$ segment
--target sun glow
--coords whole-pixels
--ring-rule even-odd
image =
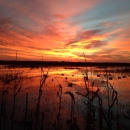
[[[88,57],[86,58],[97,61],[101,60],[102,61],[115,61],[130,62],[130,52],[129,54],[130,46],[130,38],[129,36],[130,32],[129,23],[130,15],[129,17],[130,11],[129,7],[130,1],[126,0],[124,3],[119,0],[118,5],[117,2],[105,1],[99,0],[91,1],[87,0],[65,1],[61,4],[63,2],[55,2],[46,0],[40,1],[23,1],[17,0],[10,3],[9,0],[1,0],[0,3],[1,4],[0,9],[0,45],[0,60],[14,60],[16,50],[18,50],[18,60],[41,60],[42,55],[45,60],[66,60],[73,59],[76,61],[80,61],[83,57],[83,51]],[[111,8],[108,8],[108,5],[111,5]]]

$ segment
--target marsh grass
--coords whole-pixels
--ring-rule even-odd
[[[26,93],[26,100],[25,111],[24,124],[24,130],[26,130],[27,121],[28,109],[28,93]]]
[[[56,130],[60,130],[61,129],[60,125],[61,126],[60,118],[61,114],[62,100],[62,87],[60,83],[59,86],[59,92],[58,90],[57,95],[59,98],[59,108],[57,116],[56,120],[57,119],[55,127]]]
[[[41,77],[39,89],[38,100],[36,107],[36,119],[35,130],[39,129],[38,128],[38,124],[39,122],[38,123],[39,120],[40,109],[39,111],[40,108],[40,104],[42,93],[42,88],[48,76],[48,74],[50,67],[48,70],[46,74],[44,74],[44,71],[42,67],[41,69]]]
[[[58,82],[54,86],[57,91],[53,92],[58,98],[57,97],[57,102],[54,101],[54,104],[48,104],[54,100],[55,99],[50,99],[45,102],[41,102],[45,99],[45,95],[43,93],[46,80],[50,78],[49,76],[49,72],[50,68],[48,68],[46,74],[44,69],[42,67],[41,69],[41,73],[40,82],[38,90],[37,100],[34,102],[36,106],[35,105],[34,109],[30,109],[29,102],[29,93],[24,94],[25,96],[25,100],[24,102],[25,104],[21,119],[17,119],[15,115],[19,112],[15,109],[17,106],[17,98],[20,93],[21,89],[22,89],[23,75],[22,73],[7,73],[2,80],[3,84],[2,87],[0,117],[0,129],[3,130],[12,129],[10,130],[15,130],[20,128],[22,130],[42,130],[49,129],[60,130],[64,129],[69,130],[76,130],[83,129],[83,127],[80,128],[78,122],[79,118],[76,114],[76,109],[80,111],[81,107],[85,108],[82,113],[85,115],[80,118],[83,118],[85,125],[84,129],[87,130],[101,130],[106,129],[110,130],[117,129],[117,130],[121,129],[120,126],[119,115],[118,108],[119,110],[118,98],[118,94],[116,90],[114,88],[109,81],[109,72],[106,67],[105,72],[105,77],[106,79],[101,81],[101,83],[104,87],[105,88],[101,88],[100,86],[95,87],[96,83],[92,80],[92,76],[89,77],[89,72],[88,68],[86,68],[84,77],[83,78],[85,90],[85,95],[80,92],[73,93],[73,89],[74,85],[70,88],[68,88],[68,91],[63,92],[64,87],[67,87],[68,84],[64,86],[55,78],[50,81],[54,82]],[[7,99],[10,88],[13,90],[12,110],[11,115],[11,119],[7,119],[7,109],[8,101]],[[66,124],[63,124],[63,110],[67,116],[66,120]],[[82,101],[77,107],[76,105],[77,101],[76,97],[79,96]],[[125,116],[123,117],[129,120],[129,112],[128,110],[127,115],[123,115]],[[54,122],[50,119],[53,115],[54,112],[55,120]],[[16,125],[16,120],[20,120],[21,124],[20,125]],[[68,114],[65,110],[66,108],[70,108]],[[8,122],[10,122],[8,127],[6,127],[7,124],[7,120],[9,120]],[[66,94],[67,95],[65,100],[68,102],[64,102],[64,98]],[[50,118],[47,117],[47,114],[50,115]],[[69,77],[66,79],[69,80]],[[66,75],[62,75],[65,76],[66,78]],[[128,109],[130,109],[129,106]],[[52,111],[55,110],[57,111]]]
[[[7,107],[6,109],[7,105],[7,99],[9,91],[9,90],[12,86],[13,92],[13,104],[11,118],[11,128],[12,130],[14,129],[14,125],[15,111],[15,106],[16,98],[22,87],[22,82],[23,78],[22,73],[17,72],[19,73],[14,72],[16,73],[10,73],[10,74],[8,73],[2,76],[1,80],[3,84],[2,87],[1,105],[0,118],[0,129],[4,129],[5,130],[6,128],[6,119],[7,121],[6,117],[7,117],[6,111]]]
[[[90,89],[90,84],[88,79],[88,69],[86,72],[86,76],[84,77],[84,81],[86,89],[86,95],[84,95],[78,92],[76,93],[84,97],[86,97],[86,101],[83,101],[86,106],[87,110],[86,117],[86,129],[94,129],[98,127],[100,128],[98,129],[103,129],[105,128],[110,130],[115,129],[119,130],[119,123],[118,106],[118,102],[117,91],[114,90],[113,86],[109,83],[108,78],[108,73],[106,68],[106,76],[105,74],[106,80],[104,81],[100,81],[106,85],[105,90],[106,88],[105,96],[106,94],[107,104],[106,108],[107,109],[103,108],[103,104],[104,100],[101,96],[100,89],[102,88],[97,88],[97,90],[95,91],[93,91],[94,82],[92,82],[92,86],[91,87],[93,89]],[[95,118],[99,119],[98,120],[98,124],[95,128]],[[96,118],[96,108],[97,110],[98,115]],[[113,106],[115,111],[113,114]],[[116,123],[116,127],[115,125],[112,125]],[[95,103],[96,105],[96,106],[94,105]]]

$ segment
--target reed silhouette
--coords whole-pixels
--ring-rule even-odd
[[[117,92],[109,81],[110,81],[110,75],[112,78],[112,74],[108,73],[110,72],[107,68],[107,66],[104,70],[105,74],[105,80],[100,81],[104,87],[104,89],[102,89],[99,85],[95,90],[95,82],[93,81],[92,80],[87,67],[85,71],[84,72],[83,78],[85,90],[86,90],[86,94],[81,94],[83,93],[77,91],[75,95],[72,91],[68,91],[63,92],[63,88],[69,86],[62,86],[56,78],[49,77],[49,74],[50,66],[45,74],[45,70],[41,67],[41,77],[40,77],[38,93],[36,102],[36,106],[34,110],[30,109],[29,108],[29,92],[25,93],[25,100],[23,99],[25,104],[21,119],[17,119],[16,115],[18,112],[16,108],[17,106],[17,99],[20,92],[23,87],[22,83],[24,79],[23,78],[23,72],[14,72],[16,73],[9,72],[2,77],[1,80],[2,84],[0,112],[0,128],[1,130],[5,130],[9,129],[14,130],[20,128],[24,130],[41,130],[45,129],[50,128],[45,122],[49,122],[51,126],[51,129],[58,130],[66,129],[71,130],[79,130],[80,128],[78,122],[79,117],[76,117],[76,105],[77,101],[75,97],[78,95],[79,97],[83,97],[84,99],[80,105],[81,106],[85,105],[84,115],[83,119],[84,117],[85,124],[85,128],[83,129],[96,130],[101,129],[99,130],[107,129],[111,130],[115,129],[120,130],[121,124],[119,120],[119,113],[118,94]],[[56,108],[57,108],[57,114],[56,112],[55,122],[53,122],[49,119],[47,118],[45,109],[40,106],[43,105],[43,107],[47,107],[47,104],[41,104],[41,100],[44,99],[43,90],[45,83],[49,78],[51,78],[51,82],[56,82],[58,83],[57,92],[55,92],[58,97],[58,100]],[[64,95],[68,95],[66,100],[71,101],[66,105],[70,106],[70,114],[66,113],[69,119],[66,119],[66,124],[63,124],[63,118],[62,120],[63,115],[62,111],[64,108],[65,104],[64,99]],[[13,94],[11,114],[11,119],[7,118],[7,112],[8,102],[7,97],[9,93],[10,89],[14,90],[13,91],[12,95]],[[130,120],[130,119],[129,115],[123,115],[125,119]],[[21,120],[18,127],[16,123],[17,120]],[[71,85],[71,86],[70,90],[73,89],[74,85]],[[52,115],[50,111],[48,109],[48,114]],[[67,80],[63,77],[64,80],[68,83],[67,78]],[[104,102],[106,103],[104,106]],[[63,127],[61,126],[65,126],[65,128]],[[101,96],[104,95],[105,97]],[[49,101],[46,102],[49,103]],[[8,126],[6,125],[9,124]],[[128,113],[129,114],[129,110]]]

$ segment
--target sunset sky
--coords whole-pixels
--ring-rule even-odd
[[[42,60],[43,56],[43,60],[56,61],[84,61],[84,53],[86,56],[86,60],[92,62],[130,62],[130,0],[0,0],[0,60],[16,60],[16,50],[17,52],[18,60]]]

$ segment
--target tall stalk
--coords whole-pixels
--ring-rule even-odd
[[[107,96],[108,104],[108,121],[109,123],[108,128],[111,130],[112,128],[111,127],[111,123],[110,112],[110,108],[109,110],[110,106],[110,92],[109,87],[108,76],[108,72],[106,67],[106,78],[107,90],[107,94],[108,98]]]
[[[76,119],[74,117],[74,108],[75,102],[75,98],[73,93],[69,91],[67,91],[64,93],[70,95],[71,99],[71,107],[70,116],[71,120],[70,118],[70,124],[69,129],[72,129],[73,130],[75,126],[76,121],[75,123]]]
[[[28,93],[26,93],[26,102],[25,109],[25,113],[24,126],[24,130],[26,130],[27,119],[28,109]]]
[[[62,87],[60,83],[59,86],[59,92],[57,94],[59,98],[59,108],[57,117],[57,121],[58,121],[56,126],[56,130],[60,130],[60,117],[61,111],[61,107],[62,93]]]
[[[5,84],[3,84],[2,91],[1,105],[0,118],[0,130],[2,126],[2,120],[3,118],[4,126],[4,130],[5,130],[6,124],[6,94],[8,94],[8,87],[5,91],[4,85],[5,87]]]
[[[39,114],[40,101],[41,99],[42,93],[42,89],[43,85],[45,82],[48,76],[48,74],[50,67],[45,75],[44,73],[43,75],[43,70],[41,67],[41,77],[39,89],[38,100],[36,108],[36,119],[35,126],[35,130],[37,130],[38,126]]]
[[[12,117],[11,130],[14,130],[14,124],[15,110],[16,98],[22,87],[22,77],[19,77],[19,80],[18,77],[17,78],[14,82],[14,87],[13,85],[14,89],[13,100],[13,106]],[[20,83],[20,87],[19,85]],[[18,86],[19,86],[19,87],[18,88]]]
[[[4,126],[3,124],[4,127],[4,130],[5,130],[6,124],[6,98],[8,94],[8,92],[9,86],[5,87],[5,85],[9,85],[12,80],[13,79],[10,79],[8,75],[5,75],[4,79],[3,80],[4,84],[3,82],[2,91],[1,100],[1,104],[0,117],[0,129],[2,129],[2,118],[3,120],[4,124],[3,122]]]

